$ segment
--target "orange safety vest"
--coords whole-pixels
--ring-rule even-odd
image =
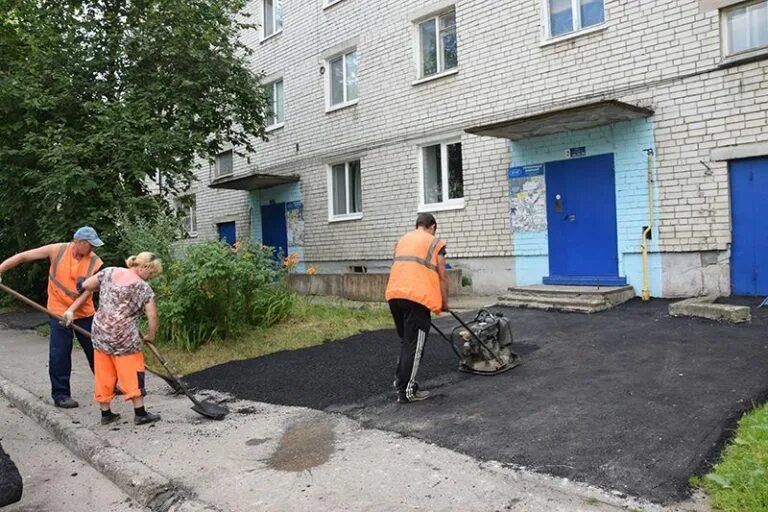
[[[87,279],[102,267],[102,260],[92,252],[78,261],[72,256],[71,244],[67,243],[57,244],[55,251],[55,256],[51,261],[49,273],[47,308],[55,314],[62,315],[74,302],[81,295],[77,291],[77,279]],[[83,318],[93,316],[95,312],[94,304],[91,296],[75,313],[74,318]]]
[[[438,253],[446,246],[445,242],[422,230],[417,229],[406,234],[398,242],[395,249],[394,261],[391,269],[385,296],[386,300],[397,299],[406,299],[423,305],[435,313],[440,313],[442,305],[442,297],[438,267]]]

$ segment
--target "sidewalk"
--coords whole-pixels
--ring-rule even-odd
[[[538,512],[645,510],[649,511],[699,511],[707,508],[689,503],[666,509],[559,479],[507,468],[496,462],[482,462],[426,442],[380,430],[363,428],[360,423],[345,416],[297,407],[278,406],[246,401],[227,402],[232,412],[223,422],[210,421],[192,412],[186,398],[166,395],[167,386],[158,379],[148,375],[148,410],[161,413],[164,419],[151,428],[133,426],[130,406],[118,402],[113,409],[123,414],[125,421],[109,427],[100,427],[98,411],[91,403],[92,378],[80,352],[74,351],[73,396],[83,405],[78,409],[66,411],[48,406],[47,340],[33,332],[0,330],[0,389],[19,407],[36,408],[35,416],[70,449],[88,449],[77,444],[86,440],[99,446],[85,456],[107,466],[111,478],[139,503],[161,511],[155,496],[157,481],[171,482],[173,493],[210,510],[235,511],[265,510],[360,511],[452,510],[481,511],[507,510]],[[116,450],[108,462],[99,459],[99,450]],[[152,478],[131,478],[131,472],[151,473]],[[285,379],[297,379],[301,375],[285,375]],[[27,396],[19,387],[33,393]]]
[[[60,511],[90,510],[104,512],[141,512],[147,510],[138,505],[110,481],[100,474],[87,463],[76,457],[29,417],[10,405],[6,399],[0,397],[0,438],[6,451],[11,455],[23,478],[24,486],[21,502],[2,508],[3,512]]]

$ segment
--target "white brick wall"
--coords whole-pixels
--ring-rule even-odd
[[[416,76],[412,14],[445,3],[422,0],[344,0],[325,10],[321,0],[284,0],[284,32],[261,43],[257,33],[246,34],[248,43],[254,47],[253,66],[268,75],[282,74],[285,88],[285,127],[271,134],[269,143],[258,142],[250,164],[235,156],[235,174],[257,172],[301,174],[306,225],[305,255],[309,261],[387,259],[396,238],[414,222],[418,200],[417,145],[420,139],[590,99],[614,99],[653,108],[660,207],[660,250],[665,251],[725,250],[730,240],[727,165],[708,161],[711,148],[768,140],[768,87],[768,60],[722,69],[718,12],[700,13],[699,0],[606,1],[605,29],[556,44],[542,45],[540,2],[529,0],[455,0],[460,64],[456,75],[413,86]],[[511,252],[505,170],[510,160],[504,140],[463,135],[466,209],[435,214],[454,257],[509,256]],[[359,40],[359,104],[347,109],[326,114],[321,53],[353,37]],[[345,154],[359,155],[362,163],[363,220],[328,224],[326,164]],[[206,163],[200,171],[197,192],[199,238],[214,238],[217,219],[236,217],[240,234],[248,222],[248,193],[208,189],[211,173]],[[259,20],[259,1],[249,5]]]

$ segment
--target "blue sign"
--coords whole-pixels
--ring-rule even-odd
[[[515,167],[510,167],[508,170],[508,179],[522,178],[525,177],[543,175],[544,173],[544,164],[536,164],[532,165]]]
[[[568,157],[573,158],[580,157],[584,157],[586,154],[586,148],[584,147],[577,147],[573,148],[568,149]]]

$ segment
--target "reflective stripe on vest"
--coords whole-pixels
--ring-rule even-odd
[[[62,244],[58,252],[50,271],[49,278],[51,283],[71,298],[78,298],[80,294],[75,291],[73,291],[68,288],[56,278],[59,264],[70,244]],[[96,264],[102,260],[96,256],[91,254],[91,260],[87,269],[86,278],[91,277]]]
[[[440,240],[435,237],[432,241],[428,249],[426,258],[420,258],[416,256],[395,256],[393,261],[409,262],[413,262],[418,263],[434,271],[438,270],[437,266],[431,262],[435,249]]]
[[[67,295],[73,298],[76,298],[80,296],[76,292],[69,289],[57,280],[56,275],[58,270],[58,266],[62,258],[69,246],[69,244],[62,244],[55,259],[50,272],[49,278],[51,283],[58,288]]]

